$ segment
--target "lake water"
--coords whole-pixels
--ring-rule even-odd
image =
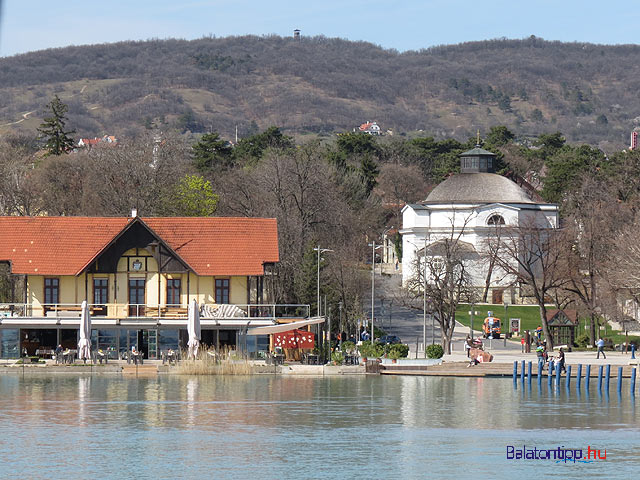
[[[553,475],[565,478],[630,478],[640,473],[640,408],[630,396],[626,382],[624,394],[598,395],[592,383],[590,394],[572,392],[543,385],[514,390],[510,379],[354,376],[350,377],[289,377],[285,376],[217,377],[162,376],[152,377],[29,375],[0,375],[0,477],[24,478],[226,478],[259,479],[288,478],[516,478],[523,474],[546,478]],[[606,449],[606,459],[585,463],[507,459],[507,447],[520,448],[524,445],[541,449],[584,448]]]

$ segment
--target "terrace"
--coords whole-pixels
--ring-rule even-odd
[[[200,309],[200,320],[202,328],[228,327],[235,328],[246,326],[263,326],[300,321],[310,318],[310,306],[303,304],[201,304]],[[124,326],[135,328],[170,327],[187,327],[187,307],[183,305],[136,304],[108,303],[108,304],[89,304],[93,328],[103,328]],[[0,308],[0,327],[10,327],[35,328],[78,325],[81,312],[81,304],[73,303],[45,304],[11,303],[1,303]]]

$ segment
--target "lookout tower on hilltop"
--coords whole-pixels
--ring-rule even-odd
[[[299,41],[300,39],[300,32],[302,32],[298,29],[295,29],[293,35],[294,40]]]

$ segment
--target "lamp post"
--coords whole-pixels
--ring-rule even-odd
[[[374,312],[375,290],[375,250],[382,247],[381,245],[376,246],[375,240],[368,245],[372,247],[372,266],[371,289],[371,343],[373,344],[375,339],[374,334]]]
[[[321,309],[320,288],[320,270],[321,254],[327,252],[334,252],[330,249],[322,248],[319,245],[312,250],[317,251],[317,316],[320,317],[321,315]]]
[[[321,315],[321,309],[320,286],[320,270],[321,254],[327,252],[331,252],[334,250],[322,248],[319,245],[312,250],[317,251],[317,316],[320,317]],[[317,328],[318,346],[320,346],[320,324],[318,323]]]
[[[427,262],[426,258],[427,248],[427,241],[425,236],[424,242],[423,259],[424,266],[423,273],[423,349],[425,349],[425,356],[426,354],[426,327],[427,305],[427,297],[426,293],[427,281]]]

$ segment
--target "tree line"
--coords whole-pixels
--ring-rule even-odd
[[[263,130],[273,124],[290,133],[334,133],[350,129],[369,119],[396,133],[422,131],[431,132],[435,138],[464,140],[475,132],[471,125],[503,125],[534,138],[550,129],[562,131],[569,140],[589,143],[611,151],[626,145],[629,131],[640,122],[640,102],[635,93],[640,85],[633,66],[638,64],[640,49],[636,46],[610,46],[576,43],[549,42],[539,38],[474,42],[400,53],[363,42],[321,37],[303,37],[301,41],[275,36],[245,36],[191,40],[155,40],[52,49],[0,59],[0,92],[5,100],[0,107],[3,123],[17,122],[26,111],[37,117],[54,93],[69,104],[69,114],[80,135],[93,136],[97,133],[129,136],[161,124],[162,129],[200,134],[215,131],[230,139],[237,125],[245,136],[252,121]],[[15,131],[26,131],[29,127],[23,122],[10,126]]]
[[[368,281],[361,265],[372,260],[366,242],[378,239],[387,226],[401,227],[401,206],[424,200],[432,187],[459,170],[459,153],[476,146],[476,137],[462,142],[455,139],[383,137],[347,132],[329,138],[298,142],[274,126],[245,137],[233,145],[216,132],[200,135],[195,141],[185,136],[153,130],[133,138],[123,139],[117,147],[104,146],[75,150],[62,141],[59,150],[51,139],[68,132],[64,108],[55,99],[50,105],[51,116],[42,124],[38,142],[32,137],[3,137],[0,152],[0,215],[61,215],[126,216],[135,206],[141,216],[184,216],[213,215],[275,217],[278,221],[281,261],[277,267],[272,288],[276,302],[309,303],[316,309],[317,256],[314,247],[331,249],[321,261],[321,283],[334,313],[340,302],[351,326],[361,314]],[[497,153],[497,171],[528,187],[532,195],[560,204],[562,242],[544,237],[545,250],[559,254],[549,278],[538,293],[543,304],[550,299],[560,307],[574,305],[596,325],[600,318],[624,318],[618,299],[636,300],[638,287],[633,267],[638,256],[633,239],[638,236],[636,218],[640,197],[640,153],[627,151],[609,155],[589,145],[570,145],[560,132],[546,133],[525,142],[504,126],[493,127],[481,141],[482,147]],[[519,277],[520,283],[529,283],[535,294],[534,278]],[[443,299],[443,305],[449,307],[459,299]],[[442,281],[452,289],[452,277]],[[462,282],[454,288],[464,291]]]

